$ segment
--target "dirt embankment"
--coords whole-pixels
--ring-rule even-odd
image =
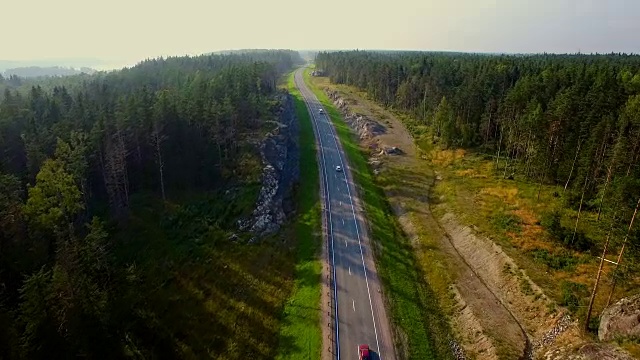
[[[465,354],[458,352],[455,358],[497,359],[631,359],[627,355],[611,346],[591,343],[582,335],[578,327],[565,310],[557,306],[498,245],[489,239],[477,235],[474,230],[460,223],[454,214],[448,212],[441,218],[436,219],[431,212],[431,206],[447,206],[431,204],[429,192],[439,177],[425,171],[425,160],[421,159],[411,136],[402,123],[387,111],[369,103],[353,94],[345,95],[332,90],[326,92],[341,110],[350,126],[359,134],[363,147],[371,149],[370,163],[376,173],[392,177],[397,184],[384,189],[405,232],[411,240],[418,258],[423,260],[422,266],[428,269],[429,251],[436,254],[439,269],[424,272],[434,274],[443,270],[450,281],[448,288],[449,294],[440,294],[442,303],[446,303],[455,335]],[[389,153],[383,149],[400,149],[397,153]],[[385,124],[375,118],[381,114]],[[375,108],[375,115],[369,110]]]

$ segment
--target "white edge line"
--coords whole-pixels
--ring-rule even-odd
[[[324,185],[326,197],[325,201],[326,201],[328,207],[329,227],[329,233],[331,240],[332,262],[334,284],[335,324],[337,355],[338,360],[340,359],[339,328],[337,289],[337,281],[335,273],[335,255],[333,243],[334,243],[331,219],[330,193],[328,190],[328,181],[326,171],[326,162],[323,149],[322,140],[316,120],[314,112],[311,108],[306,98],[302,93],[302,89],[299,85],[298,87],[309,112],[313,120],[314,130],[315,130],[320,147],[320,152],[323,164]],[[302,82],[306,88],[306,85],[303,77]],[[374,322],[374,329],[375,327],[375,320]],[[366,277],[366,270],[365,275]],[[377,334],[376,339],[377,341]]]
[[[379,344],[376,325],[375,319],[370,292],[366,267],[364,259],[361,241],[358,226],[358,222],[355,213],[355,211],[350,191],[350,186],[347,180],[347,189],[352,210],[352,214],[354,219],[358,241],[360,248],[361,256],[365,277],[371,312],[374,327],[374,331],[376,339],[376,344],[378,352],[378,356],[379,360],[382,360],[381,351]],[[337,150],[341,149],[338,144],[337,139],[337,135],[334,127],[332,122],[328,122],[332,132],[334,141],[336,144],[336,148]],[[342,158],[341,151],[336,151],[338,154],[342,168],[346,170]],[[345,178],[347,178],[347,174],[345,170]]]

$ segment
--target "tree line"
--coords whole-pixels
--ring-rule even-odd
[[[567,246],[584,251],[592,251],[593,239],[587,239],[577,230],[581,212],[588,210],[597,212],[597,219],[612,222],[619,238],[629,239],[627,245],[633,258],[638,254],[638,231],[626,229],[640,196],[640,56],[623,54],[569,55],[499,55],[448,53],[348,51],[344,52],[320,52],[316,59],[317,67],[326,71],[332,82],[355,86],[365,91],[370,98],[388,107],[410,114],[417,121],[409,125],[414,134],[428,137],[433,143],[445,147],[463,147],[490,155],[494,159],[496,171],[505,178],[523,177],[541,184],[559,185],[566,205],[578,211],[576,227],[567,232],[562,231],[557,213],[549,222],[549,227]]]
[[[278,109],[276,82],[282,73],[301,61],[293,51],[261,51],[248,54],[211,55],[149,59],[129,69],[66,79],[68,86],[55,84],[51,87],[36,85],[26,90],[5,89],[0,107],[0,292],[0,359],[89,357],[94,358],[117,358],[126,356],[162,356],[167,345],[160,346],[150,319],[141,319],[126,302],[133,298],[143,302],[135,292],[132,269],[114,267],[108,229],[128,220],[131,195],[149,192],[161,200],[186,191],[210,190],[243,175],[243,169],[237,160],[246,152],[259,153],[254,140],[266,120],[273,120]],[[20,82],[17,77],[7,81]]]
[[[86,67],[82,67],[78,69],[56,66],[47,67],[33,66],[27,66],[23,67],[19,67],[6,69],[3,76],[11,78],[13,76],[22,78],[31,77],[55,77],[76,75],[84,73],[89,74],[95,73],[96,70]]]

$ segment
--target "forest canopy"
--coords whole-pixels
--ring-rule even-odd
[[[344,52],[320,52],[315,63],[334,83],[352,85],[364,91],[369,98],[401,114],[426,158],[440,149],[463,148],[486,160],[495,177],[529,183],[540,201],[541,188],[545,185],[558,204],[541,212],[539,224],[558,249],[584,255],[588,259],[598,259],[607,243],[610,258],[615,256],[615,266],[612,270],[608,301],[612,299],[616,287],[631,290],[640,267],[640,235],[636,217],[640,201],[640,56],[623,54],[569,55],[538,54],[534,55],[506,55],[453,53],[348,51]],[[598,234],[580,224],[588,220],[602,232]]]
[[[587,55],[493,55],[448,53],[351,51],[345,52],[319,53],[316,60],[318,68],[325,70],[332,81],[355,86],[365,91],[373,99],[389,107],[409,113],[422,125],[428,127],[432,141],[445,147],[465,147],[494,155],[498,169],[508,177],[518,175],[547,184],[558,184],[570,190],[568,205],[578,207],[582,197],[585,204],[599,212],[605,211],[612,216],[618,208],[617,216],[629,219],[640,194],[640,56],[621,54]]]
[[[0,358],[118,358],[128,356],[167,356],[173,345],[161,340],[168,335],[139,306],[151,300],[139,290],[139,273],[134,264],[113,257],[115,243],[109,232],[119,231],[130,222],[131,198],[137,194],[147,194],[161,200],[201,191],[215,190],[230,181],[242,184],[256,181],[243,165],[241,159],[260,154],[253,139],[264,132],[264,123],[274,118],[279,107],[276,84],[281,75],[300,62],[298,54],[291,51],[261,51],[248,54],[214,55],[152,59],[121,71],[65,78],[66,85],[34,86],[26,90],[5,90],[0,105],[0,298]],[[20,78],[13,76],[3,81],[19,82]]]

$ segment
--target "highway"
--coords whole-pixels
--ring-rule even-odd
[[[304,82],[302,74],[303,68],[295,72],[295,82],[305,101],[312,120],[319,151],[319,162],[323,200],[323,215],[327,229],[324,237],[328,244],[329,251],[328,260],[331,266],[333,285],[331,290],[335,300],[330,304],[335,320],[333,325],[333,343],[335,359],[358,360],[357,345],[366,343],[374,353],[373,359],[396,360],[392,341],[391,330],[383,303],[380,283],[377,275],[363,214],[360,208],[348,163],[333,126],[327,114],[318,112],[322,107],[315,95],[310,91]],[[340,166],[344,171],[337,171],[335,166]]]

